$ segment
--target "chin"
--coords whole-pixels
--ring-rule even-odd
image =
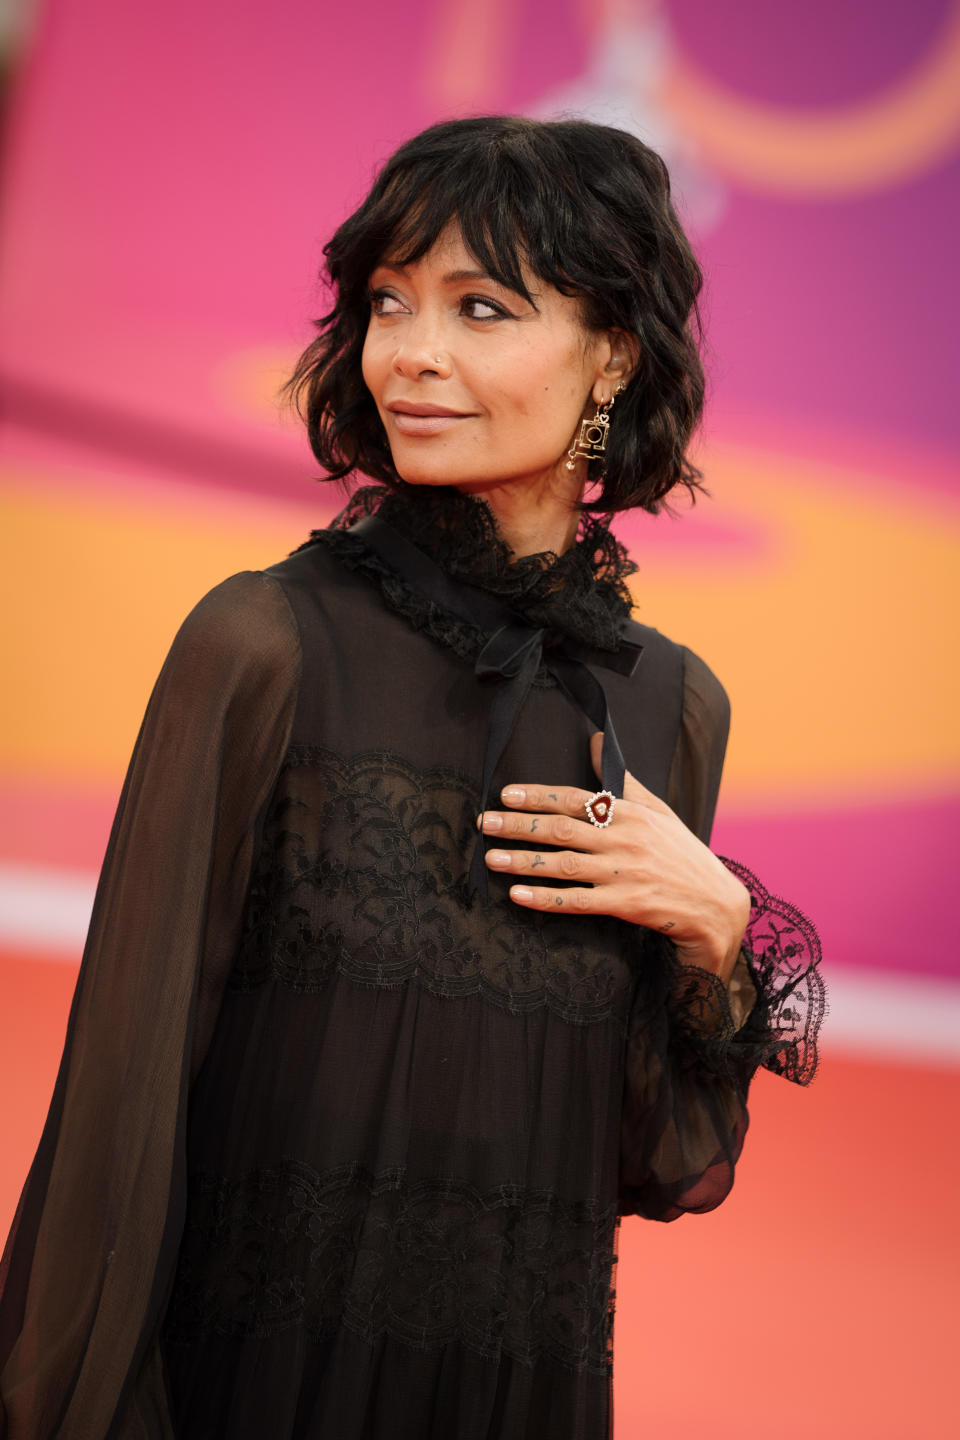
[[[480,485],[492,483],[487,476],[477,476],[457,466],[444,462],[438,458],[429,461],[404,458],[402,462],[394,456],[394,464],[398,475],[406,483],[413,486],[445,486]]]
[[[394,455],[394,463],[398,476],[407,484],[414,486],[432,487],[450,486],[476,493],[489,489],[514,484],[524,487],[529,485],[534,477],[527,473],[519,474],[509,471],[486,470],[478,473],[472,466],[444,461],[439,457],[432,457],[428,460],[424,457],[403,457],[402,462]]]

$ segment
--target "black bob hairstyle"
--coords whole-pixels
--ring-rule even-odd
[[[603,469],[591,459],[587,480],[601,483],[599,493],[581,508],[610,513],[636,506],[657,514],[667,493],[679,482],[695,497],[703,473],[688,460],[686,449],[702,414],[705,383],[700,353],[704,333],[697,301],[704,279],[671,202],[669,174],[661,157],[635,137],[618,129],[580,120],[542,121],[496,115],[440,122],[410,139],[384,164],[364,202],[337,230],[323,251],[335,306],[314,323],[320,333],[303,353],[282,391],[305,421],[313,453],[333,481],[357,471],[392,486],[398,483],[385,430],[360,368],[369,313],[368,278],[383,258],[409,265],[424,256],[450,222],[458,222],[466,247],[492,277],[534,304],[523,282],[521,264],[565,295],[579,297],[586,329],[620,328],[640,342],[638,366],[614,408]]]

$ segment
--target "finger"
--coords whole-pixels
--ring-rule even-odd
[[[511,784],[503,788],[501,795],[502,802],[512,809],[571,815],[577,818],[585,816],[585,803],[595,793],[577,787],[528,784]]]
[[[626,770],[624,785],[624,799],[637,803],[662,812],[670,812],[670,807],[644,785],[630,772]],[[590,750],[591,762],[596,775],[602,782],[602,754],[603,732],[597,731],[590,737]]]
[[[590,850],[601,847],[607,838],[607,829],[594,826],[587,820],[579,820],[567,814],[540,814],[487,811],[477,818],[478,827],[481,821],[484,834],[505,840],[533,840],[537,843],[569,848]]]
[[[511,900],[524,908],[561,913],[591,913],[595,908],[595,897],[597,892],[592,889],[569,888],[557,891],[545,886],[529,886],[520,884],[511,886],[509,892]]]
[[[492,848],[485,852],[485,862],[489,868],[519,876],[528,876],[538,881],[560,878],[594,884],[611,879],[609,860],[605,861],[594,855],[567,850],[542,853],[524,849],[503,850]]]

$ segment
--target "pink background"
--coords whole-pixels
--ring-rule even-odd
[[[546,115],[572,110],[634,129],[669,160],[678,205],[707,274],[709,409],[696,454],[713,496],[681,519],[625,517],[618,527],[642,567],[634,585],[639,617],[701,652],[730,690],[735,718],[713,847],[748,864],[819,923],[834,991],[822,1079],[804,1095],[761,1076],[743,1177],[721,1213],[675,1227],[625,1227],[618,1346],[619,1365],[618,1422],[624,1435],[729,1434],[768,1435],[772,1412],[746,1416],[723,1390],[723,1356],[705,1359],[703,1387],[673,1384],[688,1337],[651,1323],[645,1301],[690,1265],[754,1326],[757,1286],[777,1279],[774,1332],[751,1341],[779,1434],[946,1435],[950,1401],[936,1360],[956,1256],[940,1127],[958,1092],[960,955],[946,901],[955,888],[960,730],[956,722],[958,452],[956,264],[960,118],[960,10],[947,0],[791,0],[720,5],[695,0],[410,0],[410,4],[179,0],[135,6],[115,0],[46,0],[26,29],[7,110],[0,233],[0,361],[6,398],[2,454],[6,677],[17,702],[1,733],[0,958],[11,1118],[0,1230],[13,1206],[45,1113],[97,870],[142,709],[176,627],[201,594],[227,575],[281,559],[339,504],[315,476],[306,441],[273,398],[324,303],[315,281],[322,243],[397,143],[435,118],[494,110]],[[800,1375],[778,1392],[765,1368],[787,1343]],[[908,1215],[927,1174],[925,1235],[913,1234]],[[774,1206],[777,1262],[757,1247]],[[877,1357],[912,1354],[911,1383]],[[891,1156],[882,1183],[867,1183],[877,1147]],[[742,1376],[742,1332],[721,1348]],[[803,1345],[822,1343],[818,1369],[802,1364]]]

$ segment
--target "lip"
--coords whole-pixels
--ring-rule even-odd
[[[440,416],[454,418],[465,418],[466,412],[458,412],[451,408],[429,403],[399,400],[387,404],[385,408],[396,414],[425,417]]]
[[[385,408],[391,413],[393,426],[402,435],[412,437],[428,437],[450,430],[465,419],[470,418],[470,413],[460,412],[435,404],[399,400],[388,404]]]

